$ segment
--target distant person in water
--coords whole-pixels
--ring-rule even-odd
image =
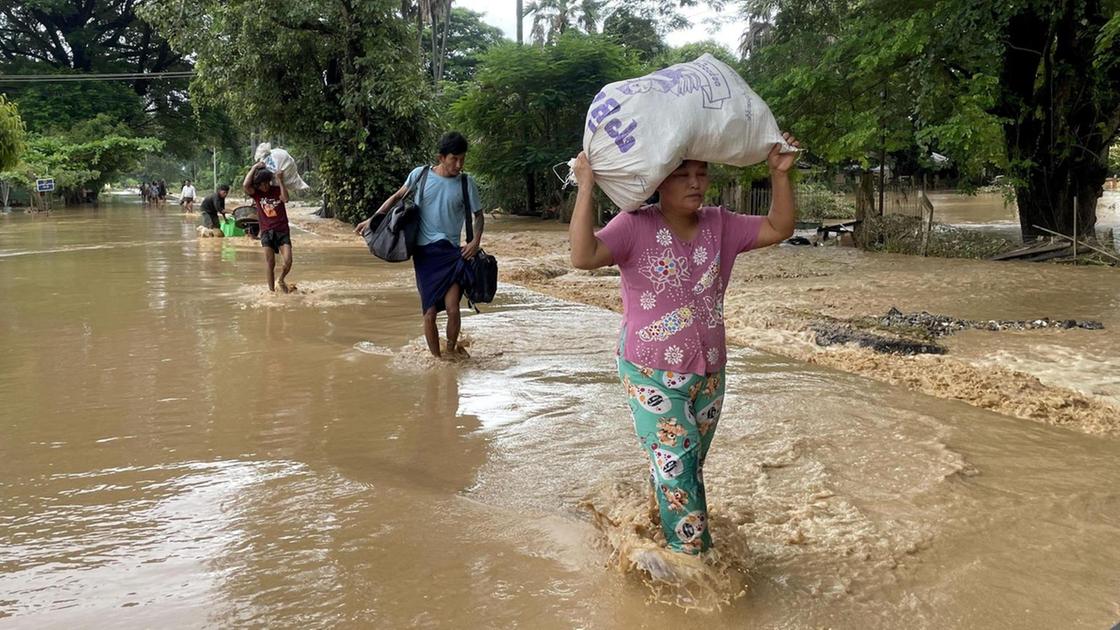
[[[724,404],[726,352],[723,307],[724,294],[738,254],[778,243],[792,236],[795,222],[794,197],[789,175],[797,154],[782,154],[776,144],[768,158],[774,200],[767,216],[749,216],[702,204],[709,186],[708,163],[689,160],[679,165],[658,187],[659,203],[619,214],[598,232],[594,232],[594,172],[585,153],[579,155],[574,169],[579,188],[570,228],[571,262],[576,268],[590,270],[616,264],[620,270],[624,314],[617,350],[619,376],[625,388],[637,436],[650,465],[651,486],[657,505],[657,516],[669,550],[696,555],[712,547],[702,469]],[[653,554],[647,554],[639,564],[656,578],[669,577],[673,572]],[[798,142],[787,133],[784,140],[796,147]]]
[[[463,172],[468,143],[462,134],[452,131],[440,137],[437,149],[437,164],[420,166],[412,170],[402,187],[386,200],[374,215],[385,213],[414,187],[419,185],[413,198],[419,207],[420,226],[413,258],[416,282],[420,297],[426,343],[433,357],[442,358],[437,320],[439,311],[447,311],[447,351],[456,354],[466,354],[458,343],[461,326],[460,306],[467,269],[466,261],[474,257],[480,249],[484,226],[484,219],[477,186],[473,179]],[[467,219],[465,209],[467,200],[473,213],[473,241],[460,244],[460,237]],[[356,225],[355,233],[362,234],[372,222],[372,217]],[[464,179],[469,199],[464,199]]]
[[[194,209],[193,205],[196,194],[196,191],[190,180],[186,180],[181,190],[180,197],[180,202],[184,207],[187,212],[192,212]]]
[[[243,190],[252,200],[258,215],[260,230],[260,242],[265,249],[268,287],[273,292],[278,284],[283,293],[288,293],[296,287],[287,285],[285,280],[292,267],[292,247],[286,205],[289,197],[282,178],[276,177],[274,183],[274,175],[261,160],[255,164],[247,174],[243,182]],[[278,253],[282,258],[282,268],[279,278],[275,278],[275,257]]]
[[[206,228],[213,229],[219,229],[221,224],[218,218],[219,213],[224,221],[227,217],[224,210],[225,200],[230,189],[229,185],[221,185],[216,192],[204,198],[200,205],[201,215],[201,225]]]
[[[167,189],[166,180],[160,179],[156,184],[158,196],[159,205],[164,206],[166,201],[167,193]]]

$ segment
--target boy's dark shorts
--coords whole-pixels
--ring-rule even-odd
[[[279,232],[272,230],[261,231],[260,240],[262,247],[269,247],[276,253],[280,253],[280,247],[285,244],[291,246],[290,233],[286,232]]]

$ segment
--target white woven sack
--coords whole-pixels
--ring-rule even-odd
[[[698,160],[738,166],[748,166],[765,161],[774,144],[782,144],[783,153],[797,150],[783,141],[780,130],[768,106],[735,71],[709,54],[705,54],[694,61],[675,65],[638,78],[611,83],[603,88],[593,101],[587,115],[583,143],[598,185],[623,210],[633,210],[643,205],[664,179],[686,159]]]
[[[260,143],[255,152],[255,159],[259,161],[263,160],[268,169],[282,178],[286,187],[290,190],[301,191],[311,187],[301,178],[295,161],[287,151],[281,148],[271,148],[270,143]]]

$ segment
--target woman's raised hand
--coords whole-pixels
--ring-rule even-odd
[[[589,191],[594,184],[594,174],[591,168],[589,160],[585,152],[581,151],[577,157],[573,169],[577,184],[582,189],[587,188]]]
[[[793,152],[789,153],[781,153],[782,144],[775,144],[768,155],[767,162],[770,171],[784,174],[789,172],[796,163],[798,154]],[[791,134],[787,132],[783,132],[783,138],[787,144],[795,148],[800,149],[801,147],[796,138]]]

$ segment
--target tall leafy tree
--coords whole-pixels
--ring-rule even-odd
[[[625,7],[612,12],[604,21],[603,34],[625,48],[635,51],[641,60],[648,62],[664,52],[667,48],[661,32],[654,18],[637,14]]]
[[[470,169],[483,177],[493,194],[496,203],[512,210],[525,208],[530,212],[538,212],[541,199],[551,206],[559,201],[560,181],[551,173],[552,166],[576,156],[581,148],[583,123],[588,105],[604,84],[642,73],[641,66],[631,54],[605,37],[566,32],[551,46],[539,47],[505,44],[496,46],[484,55],[475,82],[454,105],[455,118],[472,140]]]
[[[85,196],[82,191],[98,192],[105,184],[115,181],[117,177],[136,168],[144,157],[162,149],[163,141],[154,138],[135,137],[130,127],[104,114],[99,115],[53,134],[39,135],[28,140],[26,148],[22,153],[19,165],[2,174],[0,178],[31,189],[37,178],[49,176],[55,179],[58,190],[68,201],[75,201]]]
[[[191,64],[157,33],[153,26],[138,16],[138,10],[151,0],[81,0],[70,2],[54,0],[0,1],[0,73],[13,74],[149,73],[191,70]],[[128,122],[133,128],[170,137],[174,148],[198,137],[200,130],[187,105],[186,82],[140,78],[118,83],[8,84],[2,88],[29,113],[28,124],[32,131],[42,131],[51,126],[64,128],[103,112]],[[187,14],[188,28],[204,28]]]
[[[670,31],[688,26],[688,21],[680,11],[681,7],[697,5],[697,0],[534,0],[525,5],[524,15],[533,17],[531,40],[540,45],[551,43],[567,30],[578,30],[588,34],[596,34],[604,21],[617,14],[622,23],[640,20],[653,25],[658,34],[663,36]],[[628,27],[624,24],[616,24],[616,29]],[[724,1],[720,0],[716,3],[722,5]]]
[[[748,0],[742,4],[749,14],[776,16],[767,44],[749,56],[750,79],[788,125],[794,126],[816,152],[831,161],[864,160],[876,154],[917,145],[950,156],[962,172],[976,176],[993,166],[1007,169],[1014,182],[1024,237],[1041,234],[1035,225],[1071,235],[1075,224],[1082,234],[1091,234],[1096,220],[1095,208],[1107,170],[1107,150],[1120,128],[1120,0],[943,0],[934,4],[917,0]]]
[[[534,0],[525,7],[525,14],[533,16],[531,37],[534,42],[541,45],[554,42],[565,32],[572,29],[582,30],[586,33],[596,33],[603,9],[606,4],[605,0]]]
[[[447,34],[444,68],[440,79],[457,83],[461,83],[470,80],[474,75],[481,55],[491,47],[504,40],[501,30],[482,21],[482,14],[471,10],[460,8],[452,8],[450,16],[450,24]],[[430,51],[425,59],[430,72],[435,72]],[[434,32],[429,28],[424,31],[425,44],[430,42]],[[431,51],[429,46],[424,46],[425,50]]]
[[[352,220],[365,217],[399,186],[406,171],[431,155],[431,83],[425,81],[417,49],[419,34],[397,0],[307,0],[297,3],[256,0],[184,0],[180,3],[148,5],[144,13],[179,52],[197,59],[197,75],[191,86],[192,96],[227,110],[243,126],[282,136],[310,154],[320,166],[326,214]],[[206,25],[205,29],[187,28],[198,21]]]
[[[11,169],[17,165],[24,150],[26,133],[24,124],[16,105],[0,95],[0,171]]]

